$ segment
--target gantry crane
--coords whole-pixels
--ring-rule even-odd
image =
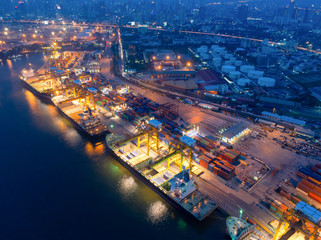
[[[316,240],[316,236],[319,229],[319,226],[318,226],[311,221],[306,218],[303,214],[298,212],[293,209],[291,209],[281,217],[275,233],[273,237],[273,240],[286,240],[290,237],[296,232],[298,231],[302,233],[305,237],[306,240]],[[288,231],[280,237],[280,230],[282,227]]]

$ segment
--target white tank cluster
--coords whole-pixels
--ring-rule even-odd
[[[263,73],[262,71],[252,70],[248,72],[248,76],[249,78],[258,79],[262,77],[263,77]]]
[[[200,53],[207,53],[208,51],[208,47],[205,45],[200,46],[198,49],[197,47],[197,52]]]
[[[248,73],[249,71],[253,71],[255,69],[254,66],[248,65],[243,65],[240,67],[240,71],[244,73]]]
[[[238,71],[232,71],[230,72],[229,73],[229,78],[233,80],[236,80],[240,78],[241,77],[241,73]]]
[[[236,67],[234,66],[229,65],[225,65],[223,66],[222,67],[222,71],[225,73],[229,73],[236,70]]]
[[[246,78],[241,78],[237,80],[237,85],[241,86],[245,87],[243,86],[250,85],[250,80]]]
[[[232,61],[228,60],[224,62],[224,65],[232,65]]]
[[[274,87],[275,85],[275,79],[273,78],[265,77],[261,77],[258,79],[258,83],[260,86],[269,87]]]
[[[233,56],[233,54],[225,54],[224,58],[227,59],[231,59]]]

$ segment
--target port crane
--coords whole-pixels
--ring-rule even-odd
[[[132,137],[118,144],[120,146],[137,139],[137,146],[140,150],[144,152],[149,156],[150,154],[150,149],[157,153],[161,155],[162,157],[154,163],[153,167],[157,166],[167,160],[167,168],[174,161],[179,167],[182,172],[184,158],[188,159],[188,166],[191,170],[192,166],[192,152],[193,154],[192,148],[183,143],[178,139],[176,139],[169,144],[168,150],[165,156],[161,154],[160,150],[161,150],[159,142],[159,133],[160,129],[154,127],[148,124],[147,124],[145,129],[139,128],[138,135]],[[146,145],[146,151],[142,150]]]
[[[293,209],[291,209],[281,217],[273,238],[273,240],[286,240],[291,237],[294,233],[298,231],[302,233],[305,237],[306,240],[316,240],[317,238],[317,234],[320,227],[315,224],[311,221],[306,218],[303,214]],[[280,235],[280,231],[282,228],[287,230],[283,235],[279,236]]]

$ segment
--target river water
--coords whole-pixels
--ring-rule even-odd
[[[118,162],[106,153],[104,143],[91,143],[80,134],[56,111],[55,107],[44,103],[39,100],[30,92],[22,87],[18,75],[30,62],[36,70],[43,64],[44,60],[42,53],[38,53],[13,61],[8,60],[0,65],[0,199],[0,240],[51,240],[84,239],[88,240],[113,239],[153,239],[228,239],[225,228],[225,219],[212,215],[202,222],[188,218],[186,214],[176,210],[153,191],[129,172]]]

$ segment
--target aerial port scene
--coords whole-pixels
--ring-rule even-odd
[[[133,0],[103,1],[87,0],[9,0],[4,0],[0,5],[0,113],[1,131],[0,192],[0,240],[132,239],[305,240],[321,240],[321,2],[314,0],[224,0],[216,2],[205,0]]]

